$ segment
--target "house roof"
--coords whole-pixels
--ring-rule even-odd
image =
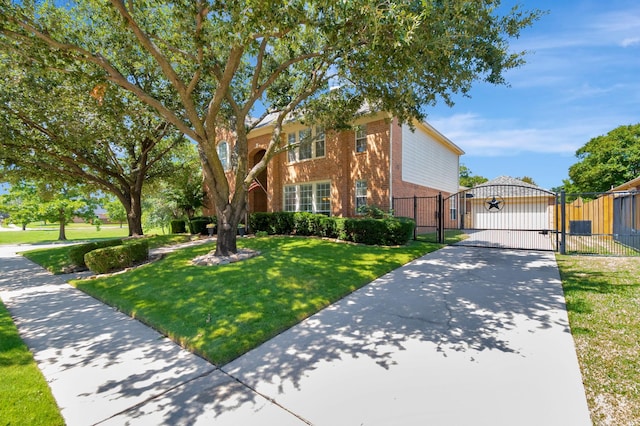
[[[476,186],[469,191],[471,193],[476,197],[485,197],[497,195],[504,197],[530,197],[551,196],[555,196],[555,193],[544,189],[536,185],[531,184],[518,179],[507,176],[500,176],[496,178]]]
[[[611,189],[609,192],[615,192],[632,190],[637,189],[640,187],[640,176],[636,178]]]

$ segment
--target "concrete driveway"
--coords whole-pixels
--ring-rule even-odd
[[[26,259],[0,258],[0,296],[14,316],[26,343],[31,347],[69,424],[190,424],[268,425],[279,424],[356,425],[591,425],[557,269],[552,253],[453,247],[447,247],[410,263],[382,277],[225,366],[214,366],[183,350],[136,321],[130,319],[29,265],[6,277],[10,269]]]

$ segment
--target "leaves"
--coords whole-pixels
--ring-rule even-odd
[[[604,135],[593,138],[575,153],[579,161],[570,167],[569,176],[573,184],[572,188],[578,192],[603,192],[636,178],[640,175],[640,124],[621,126]]]

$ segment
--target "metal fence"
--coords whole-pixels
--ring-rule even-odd
[[[489,247],[536,250],[553,250],[563,254],[575,255],[640,256],[640,196],[637,192],[597,193],[553,193],[542,190],[536,192],[529,188],[500,186],[484,187],[482,193],[472,189],[448,196],[393,198],[394,215],[413,218],[416,223],[416,234],[436,233],[438,241],[444,242],[444,229],[454,229],[466,234],[461,244]]]

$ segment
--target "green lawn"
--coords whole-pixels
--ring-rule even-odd
[[[246,261],[214,267],[192,266],[190,260],[211,250],[214,245],[208,245],[183,249],[159,261],[148,264],[126,273],[96,279],[75,281],[75,286],[156,328],[192,351],[219,365],[228,362],[383,274],[441,246],[436,244],[418,241],[403,247],[385,247],[348,244],[313,238],[287,237],[239,239],[238,246],[259,250],[262,254]]]
[[[71,267],[68,254],[73,245],[63,245],[59,247],[36,249],[23,252],[21,254],[32,261],[44,267],[49,271],[55,274],[65,273],[66,268]],[[159,235],[147,236],[150,248],[176,244],[186,242],[191,240],[191,236],[184,234],[174,234],[172,235]]]
[[[56,403],[45,380],[28,349],[19,337],[18,332],[6,308],[0,300],[0,424],[5,425],[65,425]]]
[[[564,288],[570,324],[575,343],[593,423],[597,425],[640,425],[640,257],[623,258],[583,256],[557,256]]]
[[[0,230],[0,244],[25,244],[52,243],[58,241],[59,229],[57,225],[33,225],[33,229],[12,231]],[[122,229],[116,225],[103,225],[98,232],[95,227],[88,224],[69,224],[66,228],[66,236],[69,241],[77,240],[98,239],[125,237],[128,235],[128,229],[125,225]]]

